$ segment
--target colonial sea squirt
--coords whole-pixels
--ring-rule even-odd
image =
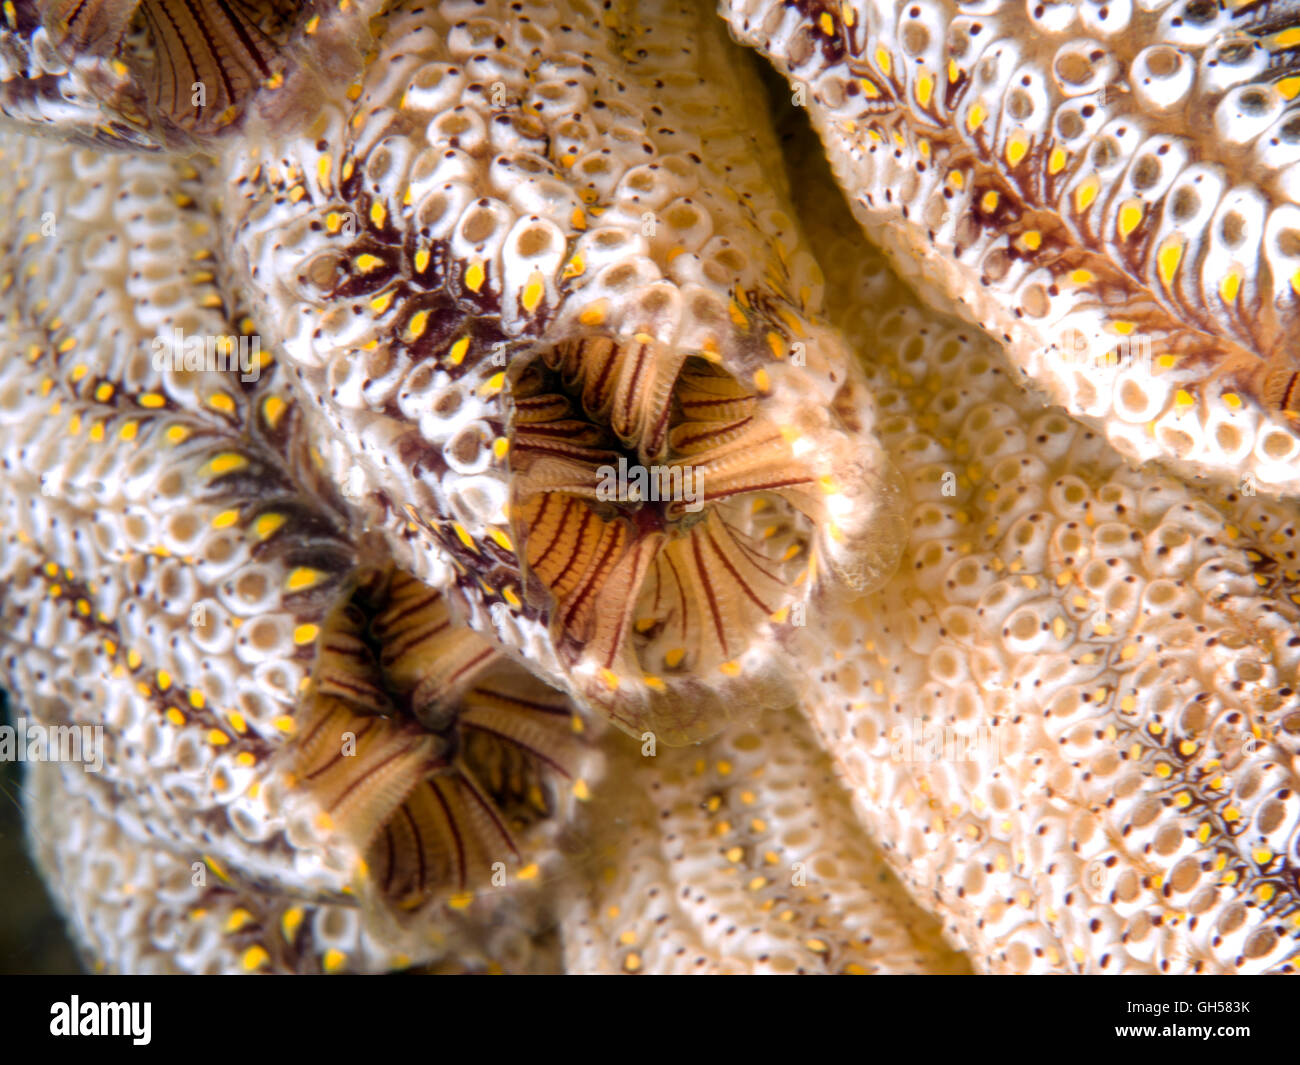
[[[13,390],[14,498],[35,498],[12,537],[15,583],[37,599],[10,596],[14,643],[82,647],[76,671],[16,651],[7,658],[20,692],[56,675],[46,714],[101,713],[100,677],[113,681],[122,699],[106,796],[52,778],[32,825],[80,935],[95,954],[122,968],[382,967],[448,958],[529,966],[535,892],[481,891],[498,856],[523,888],[546,879],[561,844],[550,838],[595,783],[572,725],[541,685],[505,684],[492,647],[463,629],[448,631],[447,597],[568,689],[612,713],[650,714],[662,733],[713,729],[728,683],[780,708],[792,698],[779,669],[753,679],[784,607],[831,581],[858,589],[890,568],[889,471],[867,436],[832,409],[858,410],[848,352],[800,309],[819,295],[815,271],[790,222],[775,216],[798,274],[760,244],[772,281],[689,200],[666,213],[709,257],[660,247],[687,281],[653,285],[643,209],[629,226],[594,225],[602,195],[561,197],[563,225],[592,236],[549,281],[592,285],[572,336],[528,341],[524,326],[560,305],[534,286],[549,277],[536,261],[513,289],[515,247],[484,243],[511,207],[483,198],[496,147],[468,133],[520,136],[523,83],[504,54],[506,123],[496,123],[483,85],[444,60],[478,61],[453,13],[443,25],[396,9],[389,23],[303,22],[339,66],[359,40],[381,51],[420,48],[422,81],[354,82],[338,85],[336,129],[296,133],[256,160],[242,138],[226,157],[241,172],[225,183],[199,179],[208,159],[110,157],[28,140],[10,149],[52,178],[18,192],[22,215],[56,217],[60,255],[16,238]],[[774,910],[782,882],[750,897],[746,918],[760,928],[747,964],[819,968],[832,945],[838,965],[921,967],[907,930],[889,941],[861,911],[913,912],[897,890],[879,901],[867,851],[827,839],[819,823],[798,832],[809,857],[845,854],[840,888]],[[703,516],[594,510],[596,472],[605,460],[637,447],[669,464],[689,458],[712,494]],[[262,329],[243,312],[285,316],[264,347],[276,355],[254,383],[156,366],[143,356],[150,334],[228,335]],[[633,197],[658,188],[660,172],[721,210],[724,182],[695,155],[672,157],[629,135],[626,105],[605,140],[649,164],[627,180]],[[372,330],[352,352],[369,369],[389,359],[402,408],[367,410],[313,364],[364,318]],[[66,838],[71,826],[149,840],[164,821],[169,848],[112,841],[91,849],[147,865],[114,873],[141,928],[123,929]],[[478,259],[433,243],[403,251],[395,221],[421,207],[436,222],[434,194],[469,214],[452,237],[477,238]],[[679,605],[614,620],[581,604],[602,591],[617,565],[626,591],[652,579]],[[735,137],[735,169],[755,191],[726,209],[738,236],[763,232],[753,215],[776,213],[754,152]],[[403,185],[384,201],[367,184],[401,160],[403,126],[421,131],[413,156],[431,189]],[[437,90],[442,78],[474,107],[383,108],[408,92]],[[784,759],[815,793],[836,801],[807,739]],[[790,819],[745,791],[754,815],[743,831],[751,847]],[[785,378],[821,389],[804,410],[777,411]],[[597,23],[574,35],[609,70],[611,30]],[[73,565],[43,560],[56,528],[84,544]],[[525,246],[554,252],[546,214],[524,215]],[[112,527],[90,543],[61,505],[99,514]],[[812,910],[835,896],[847,928],[841,945]],[[722,27],[702,12],[685,12],[711,50],[726,47]],[[532,180],[510,189],[546,208],[563,185]],[[492,925],[476,955],[457,932],[460,916]],[[320,244],[263,276],[260,256],[289,256],[306,235]],[[630,169],[601,147],[582,173]],[[692,344],[676,334],[683,294],[691,297]],[[77,298],[115,305],[117,313],[67,314]],[[793,942],[794,957],[765,948],[764,925]],[[210,890],[185,887],[193,858],[209,869]],[[128,487],[101,474],[129,463],[145,470]],[[753,280],[733,307],[726,279],[744,270]],[[293,112],[293,75],[267,106]],[[384,257],[431,282],[398,284]],[[602,396],[596,359],[609,364],[616,395]],[[570,137],[570,154],[599,133],[589,122]],[[525,569],[514,552],[553,536]],[[253,109],[244,128],[284,122]],[[392,572],[392,555],[433,587]],[[23,416],[31,402],[45,402],[45,420]],[[163,784],[150,761],[176,767]],[[196,266],[177,281],[173,257]],[[546,162],[519,149],[520,168]],[[322,186],[282,185],[307,174]],[[338,280],[338,261],[362,280]],[[659,676],[637,665],[652,653]]]
[[[15,5],[6,39],[5,111],[27,125],[68,123],[73,139],[205,148],[201,157],[111,155],[9,137],[4,150],[20,174],[5,250],[5,668],[21,711],[42,719],[108,721],[112,748],[101,782],[70,766],[42,765],[32,777],[32,836],[79,937],[92,955],[123,969],[379,968],[414,964],[611,970],[931,970],[954,965],[928,919],[878,875],[881,855],[848,833],[848,806],[788,703],[796,699],[851,785],[856,810],[905,881],[981,969],[1285,968],[1291,947],[1293,805],[1286,729],[1294,668],[1290,511],[1130,472],[1110,445],[1021,394],[980,335],[921,310],[845,232],[818,177],[799,170],[794,187],[815,241],[800,236],[774,138],[740,106],[759,92],[708,11],[657,4],[617,9],[338,4],[264,15],[266,83],[227,94],[228,122],[204,124],[155,91],[148,15],[66,59],[28,5]],[[147,341],[180,325],[186,333],[261,333],[271,358],[256,382],[152,367]],[[623,459],[702,473],[706,506],[600,498],[599,469]],[[957,731],[993,729],[999,745],[962,764],[920,764],[891,755],[892,738],[926,715]],[[716,732],[731,705],[754,711],[701,750],[645,756],[600,719],[668,743]],[[900,494],[876,435],[913,480]],[[830,274],[828,316],[813,251]],[[102,68],[128,87],[104,90]]]

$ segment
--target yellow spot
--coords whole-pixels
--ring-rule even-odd
[[[363,273],[370,273],[382,266],[385,261],[370,253],[363,253],[354,260],[355,267]]]
[[[822,12],[819,17],[819,25],[822,31],[828,36],[834,36],[835,32],[835,26],[834,21],[830,14],[826,12]]]
[[[1096,199],[1100,189],[1100,179],[1096,174],[1092,174],[1079,184],[1075,190],[1074,196],[1076,213],[1084,213]]]
[[[224,453],[213,457],[207,465],[207,468],[212,475],[219,476],[236,471],[243,468],[248,464],[245,457],[236,453]]]
[[[1175,395],[1174,405],[1177,412],[1181,414],[1195,405],[1195,400],[1193,396],[1185,390],[1179,388]]]
[[[478,293],[481,289],[485,280],[485,270],[481,261],[475,260],[467,269],[465,273],[465,285],[471,292]]]
[[[1241,408],[1243,404],[1241,399],[1236,393],[1227,392],[1222,395],[1223,402],[1231,409],[1236,410]]]
[[[1293,26],[1285,29],[1274,36],[1269,43],[1270,52],[1300,46],[1300,26]]]
[[[682,661],[685,655],[685,648],[673,648],[665,653],[664,660],[666,665],[670,668],[676,668]]]
[[[296,726],[292,717],[288,715],[280,715],[273,720],[273,724],[277,730],[285,734],[293,734],[296,730]]]
[[[448,358],[452,365],[460,365],[464,359],[469,347],[470,341],[469,337],[462,337],[453,343],[449,351]],[[425,326],[425,322],[421,319],[420,324],[421,333]],[[421,315],[427,316],[427,312],[420,312]],[[420,318],[420,314],[415,317]],[[413,325],[415,321],[413,318]]]
[[[272,395],[266,397],[262,405],[263,416],[269,427],[275,430],[287,407],[287,403],[279,396]]]
[[[1127,239],[1136,229],[1140,224],[1144,216],[1144,205],[1142,201],[1137,199],[1130,199],[1121,205],[1117,221],[1117,231],[1121,240]]]
[[[230,509],[221,512],[212,520],[212,527],[218,529],[227,528],[234,525],[238,521],[240,513],[237,509]]]
[[[1182,238],[1177,234],[1170,234],[1161,244],[1157,253],[1158,274],[1166,287],[1171,285],[1181,259],[1183,248]]]
[[[297,592],[312,587],[321,581],[326,576],[323,572],[313,568],[304,566],[295,568],[287,577],[285,587],[288,592]]]
[[[540,304],[545,293],[544,278],[540,271],[534,270],[531,275],[521,298],[521,304],[528,313],[533,313]]]
[[[574,797],[580,801],[588,801],[591,796],[590,788],[584,779],[579,778],[574,784],[572,790]]]
[[[984,193],[981,199],[980,204],[981,210],[986,213],[990,213],[996,209],[1000,198],[998,192],[991,190]]]
[[[489,529],[489,536],[500,546],[505,550],[512,553],[514,552],[514,546],[512,540],[504,530],[494,527]]]
[[[964,188],[965,180],[965,176],[963,172],[959,170],[953,170],[948,173],[947,178],[947,183],[955,190],[959,191]]]
[[[983,123],[987,117],[987,110],[981,103],[977,102],[969,109],[966,124],[968,131],[973,134]]]
[[[725,676],[736,676],[740,674],[742,670],[741,664],[735,660],[722,663],[718,668]]]
[[[1086,284],[1093,280],[1094,275],[1089,271],[1085,269],[1076,269],[1069,274],[1069,280],[1076,285],[1081,285]]]
[[[476,550],[476,545],[469,533],[460,523],[452,523],[452,527],[458,537],[464,546],[472,550]]]
[[[591,326],[600,325],[605,321],[608,305],[608,300],[601,299],[585,307],[578,317],[581,324]]]
[[[381,229],[385,224],[387,215],[386,208],[382,201],[375,201],[372,205],[370,212],[370,219],[374,226]]]
[[[297,626],[294,630],[293,637],[295,644],[300,646],[313,642],[317,637],[319,633],[319,626],[315,624],[307,623]]]
[[[1008,164],[1012,167],[1017,166],[1028,153],[1030,142],[1029,136],[1023,129],[1017,128],[1008,139],[1005,150],[1005,156]]]
[[[169,672],[165,670],[158,670],[156,677],[157,686],[161,692],[166,692],[172,686],[172,678]]]
[[[585,261],[581,253],[576,253],[565,267],[562,273],[562,280],[567,280],[582,275],[585,271]]]
[[[771,382],[770,377],[765,370],[759,369],[753,376],[755,387],[761,392],[765,394],[771,391]]]
[[[374,297],[370,302],[369,307],[377,314],[383,314],[388,308],[392,302],[393,296],[393,292],[386,292]]]
[[[286,519],[284,515],[272,512],[264,514],[258,517],[253,524],[254,533],[260,541],[266,540],[278,530],[285,523]]]
[[[155,409],[163,407],[166,401],[164,397],[156,393],[145,393],[140,396],[138,401],[141,406],[150,409]]]
[[[600,674],[601,678],[605,684],[611,691],[617,689],[620,683],[618,675],[606,668],[600,670]]]
[[[529,880],[536,879],[540,872],[540,866],[536,863],[531,863],[518,871],[517,878],[521,880]]]
[[[1229,271],[1220,282],[1219,293],[1222,300],[1226,303],[1231,303],[1236,300],[1242,279],[1240,274],[1235,269]]]
[[[190,432],[188,428],[179,425],[175,425],[168,428],[165,434],[167,441],[175,446],[182,443],[189,438]]]
[[[230,738],[223,732],[215,728],[208,731],[207,738],[209,743],[214,746],[224,746],[230,742]]]
[[[1066,151],[1062,148],[1058,146],[1053,149],[1049,157],[1048,170],[1049,174],[1054,175],[1062,171],[1066,166],[1068,159]]]
[[[927,73],[920,78],[917,85],[916,94],[917,100],[921,107],[927,107],[932,97],[934,86],[934,77]]]
[[[881,93],[879,89],[870,79],[864,78],[859,78],[859,83],[865,94],[870,99],[875,99],[880,97]]]
[[[1040,248],[1042,241],[1041,233],[1036,230],[1030,230],[1021,234],[1019,240],[1027,250],[1035,251]]]
[[[341,951],[336,948],[330,948],[324,954],[322,960],[322,966],[326,972],[336,972],[341,969],[346,962],[346,955]]]
[[[427,326],[429,315],[429,311],[421,310],[414,315],[407,324],[406,339],[408,343],[419,339],[423,334]]]
[[[255,945],[248,948],[242,956],[242,964],[245,971],[252,972],[269,963],[270,957],[266,950],[260,945]]]

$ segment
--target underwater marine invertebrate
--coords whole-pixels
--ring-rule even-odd
[[[739,0],[721,6],[738,39],[767,53],[803,95],[857,215],[907,279],[1002,340],[1015,363],[1056,402],[1104,430],[1111,443],[1134,462],[1159,457],[1184,474],[1242,481],[1270,493],[1294,494],[1300,485],[1292,380],[1300,366],[1294,337],[1300,318],[1300,113],[1295,11],[1267,4],[1187,0],[1146,4],[873,2],[787,4]]]
[[[826,580],[860,591],[888,574],[900,541],[891,471],[872,439],[856,370],[836,335],[817,323],[817,271],[764,172],[763,146],[733,133],[733,105],[713,93],[701,70],[725,40],[707,12],[669,4],[633,9],[625,26],[588,15],[476,5],[466,21],[455,4],[393,11],[379,31],[379,47],[401,58],[318,107],[309,127],[272,132],[255,150],[229,154],[227,224],[244,287],[285,330],[284,351],[316,413],[337,484],[349,482],[389,521],[416,526],[393,545],[404,565],[424,577],[432,559],[452,558],[469,623],[528,656],[531,667],[629,728],[680,741],[715,729],[729,704],[788,704],[797,667],[767,652],[780,639],[781,617]],[[600,499],[601,469],[621,462],[666,469],[703,486],[697,512],[677,500]],[[627,33],[639,40],[630,59],[617,50]],[[675,97],[656,101],[654,89],[670,83]],[[862,420],[851,429],[839,417],[845,408]]]
[[[104,726],[104,773],[50,763],[32,767],[30,825],[40,858],[87,952],[116,969],[305,971],[402,967],[670,971],[932,971],[962,968],[936,927],[982,971],[1287,971],[1295,954],[1296,505],[1129,468],[1125,456],[1170,453],[1183,471],[1227,469],[1154,429],[1133,436],[1112,416],[1099,434],[1020,389],[1009,370],[1037,350],[1021,265],[1053,270],[1019,248],[1006,286],[979,284],[994,339],[921,306],[856,239],[808,139],[783,153],[758,112],[759,82],[712,12],[695,4],[368,3],[230,6],[284,17],[284,35],[216,115],[180,111],[149,90],[152,1],[122,35],[30,3],[14,5],[0,36],[0,108],[16,124],[63,134],[71,143],[5,135],[0,165],[14,175],[0,248],[1,665],[18,713],[34,721]],[[724,9],[736,31],[797,71],[826,64],[809,104],[851,198],[877,197],[851,139],[890,115],[895,165],[909,168],[910,106],[881,94],[852,131],[831,121],[842,29],[874,24],[861,9],[770,5],[760,19]],[[960,148],[970,110],[935,117],[918,182],[891,179],[886,244],[928,247],[912,217],[944,148],[980,156],[940,198],[998,178],[1008,149]],[[1288,352],[1247,328],[1207,317],[1196,336],[1259,362],[1212,368],[1272,382]],[[965,259],[940,241],[914,280],[949,310],[971,286]],[[1076,242],[1119,306],[1136,283],[1106,239],[1043,227]],[[1112,314],[1077,277],[1051,325]],[[1290,460],[1266,442],[1264,428],[1250,473],[1286,493]],[[1279,200],[1277,256],[1245,288],[1284,277],[1286,204]],[[1012,240],[1014,189],[997,185],[1002,211],[987,240]],[[103,70],[136,86],[126,96],[103,91]],[[1279,337],[1291,305],[1271,289]],[[1210,350],[1189,347],[1171,382]],[[1024,110],[1010,95],[986,120]]]

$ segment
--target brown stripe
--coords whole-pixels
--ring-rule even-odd
[[[712,584],[704,567],[700,551],[699,540],[698,536],[691,536],[691,545],[700,581],[707,598],[715,629],[724,654],[729,655],[729,646],[727,642],[725,630],[722,624]]]
[[[710,545],[721,562],[751,601],[767,614],[773,613],[773,608],[766,604],[760,599],[747,582],[732,564],[716,541],[711,531],[705,533]]]

